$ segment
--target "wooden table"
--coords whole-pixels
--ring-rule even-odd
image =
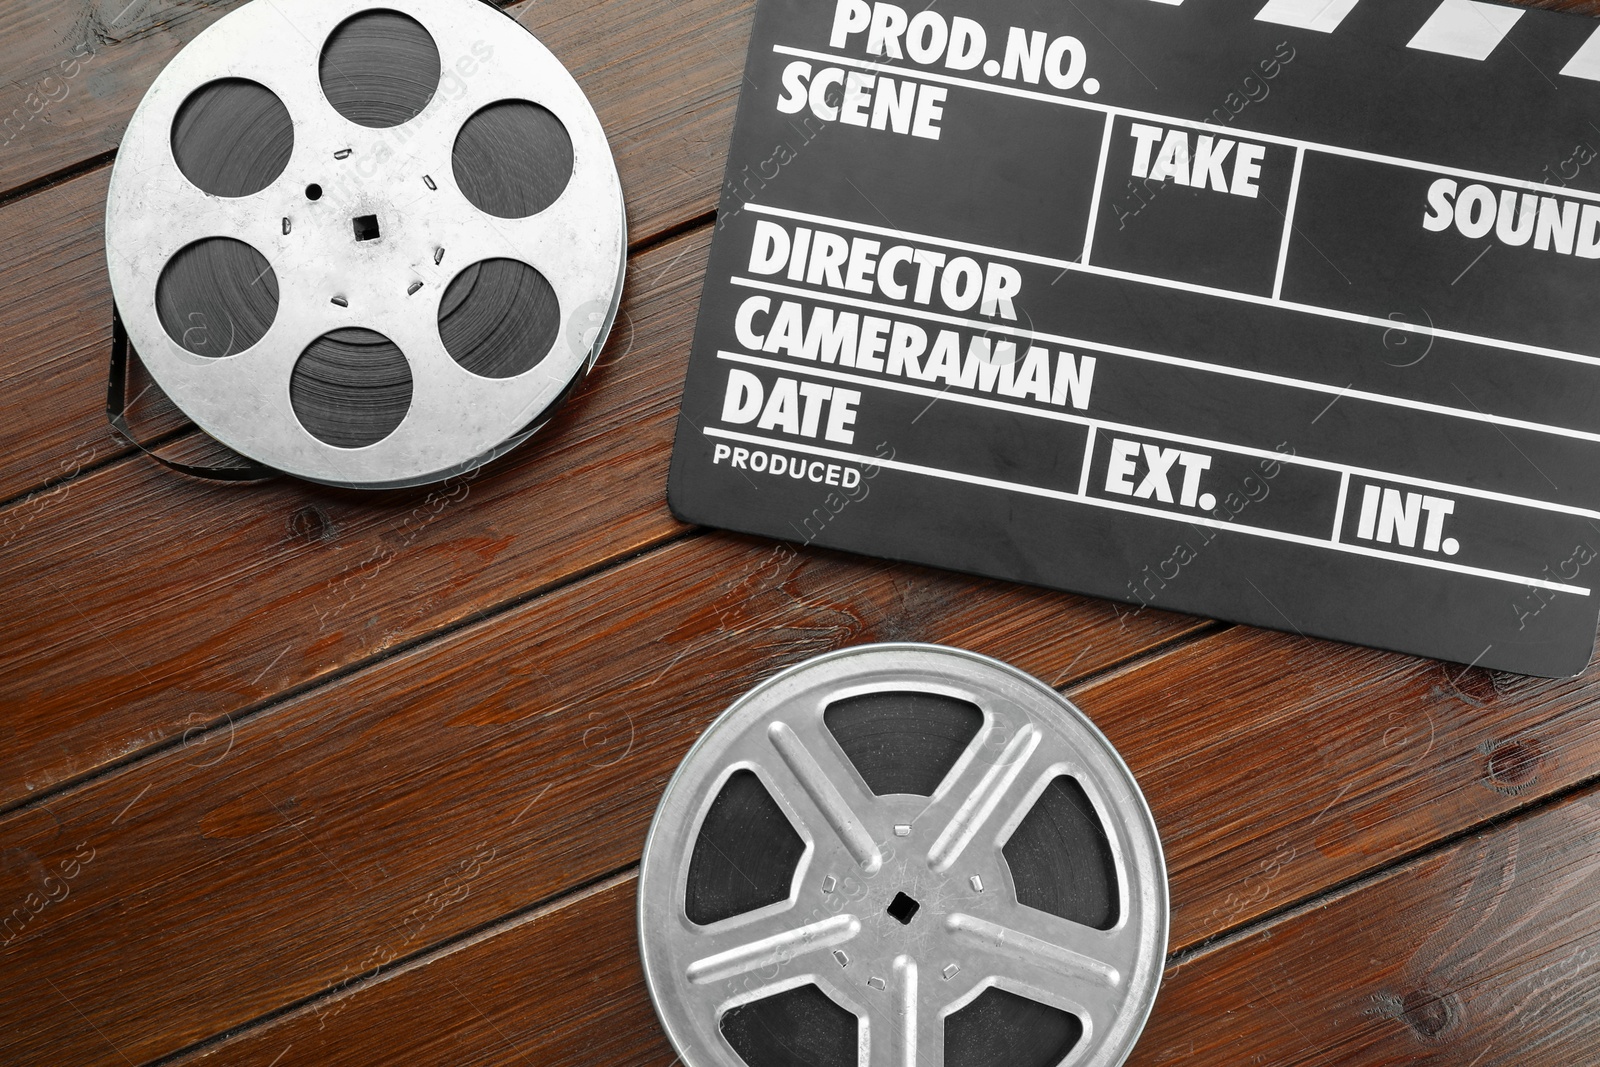
[[[667,776],[712,717],[757,680],[817,652],[873,640],[950,642],[1008,660],[1061,688],[1103,728],[1141,779],[1163,834],[1173,886],[1172,954],[1162,995],[1132,1063],[1575,1065],[1600,1063],[1600,666],[1576,681],[1539,681],[684,527],[665,509],[665,470],[751,16],[750,0],[540,0],[513,9],[578,76],[609,131],[627,193],[634,242],[621,318],[596,374],[546,433],[479,476],[419,491],[365,496],[284,480],[242,488],[178,477],[113,440],[102,413],[111,310],[101,229],[110,162],[130,112],[165,61],[233,3],[128,0],[5,0],[0,190],[0,351],[6,445],[0,464],[0,747],[0,1062],[22,1064],[658,1064],[674,1059],[645,996],[634,933],[635,863]],[[171,408],[145,397],[140,420],[177,456],[204,448]]]

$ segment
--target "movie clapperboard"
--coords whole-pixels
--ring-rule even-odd
[[[1580,673],[1593,651],[1600,589],[1600,23],[1574,16],[1466,0],[955,0],[922,9],[865,0],[760,0],[674,450],[669,496],[675,514],[691,522],[1490,667],[1555,677]]]

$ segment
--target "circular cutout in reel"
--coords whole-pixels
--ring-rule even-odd
[[[736,702],[698,741],[667,787],[646,843],[639,884],[640,943],[647,984],[666,1031],[687,1067],[1113,1067],[1127,1058],[1149,1014],[1164,965],[1168,924],[1167,878],[1157,831],[1136,782],[1109,742],[1075,707],[1036,679],[990,658],[934,645],[864,646],[818,657],[766,681]]]
[[[244,5],[203,31],[158,77],[130,123],[114,168],[107,208],[107,259],[117,305],[133,347],[173,402],[211,436],[258,463],[320,483],[375,488],[422,484],[474,469],[531,436],[594,363],[620,302],[627,227],[615,165],[598,118],[570,74],[530,33],[479,0],[278,0]]]

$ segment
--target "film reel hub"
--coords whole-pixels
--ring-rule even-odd
[[[418,484],[471,469],[526,439],[594,361],[619,302],[626,241],[621,192],[604,133],[578,85],[535,38],[477,0],[337,0],[248,4],[209,27],[161,73],[134,116],[114,169],[107,211],[107,250],[113,288],[130,337],[157,382],[202,429],[252,459],[311,480],[366,488]]]
[[[735,704],[698,742],[669,785],[647,841],[640,882],[640,937],[647,981],[666,1030],[689,1067],[868,1064],[1032,1067],[1122,1063],[1143,1025],[1159,983],[1167,931],[1166,877],[1157,835],[1136,784],[1107,741],[1071,705],[1037,681],[990,659],[935,646],[893,645],[855,649],[819,658],[767,681]]]

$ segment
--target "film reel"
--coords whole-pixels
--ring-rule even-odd
[[[1054,1067],[1110,1067],[1126,1060],[1153,1004],[1164,961],[1169,917],[1165,865],[1153,820],[1132,775],[1102,734],[1073,706],[1040,682],[993,659],[936,645],[863,646],[816,658],[766,681],[736,702],[697,742],[667,787],[646,843],[639,885],[640,943],[647,983],[664,1028],[687,1067]]]
[[[470,470],[516,446],[537,430],[597,358],[620,302],[627,228],[620,186],[604,131],[576,81],[534,37],[479,0],[275,0],[243,6],[204,30],[157,78],[132,119],[114,167],[107,208],[107,256],[113,290],[129,339],[159,385],[205,431],[252,460],[312,481],[370,489],[421,484]]]

